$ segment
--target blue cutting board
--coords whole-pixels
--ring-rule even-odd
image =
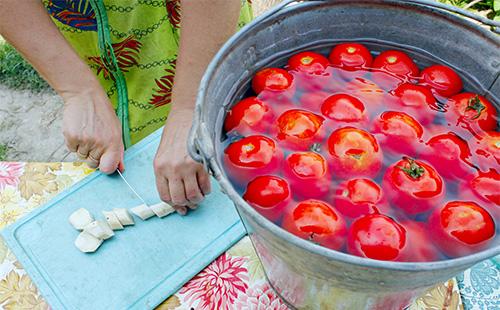
[[[145,222],[135,217],[136,224],[116,233],[114,237],[104,242],[96,253],[88,254],[81,253],[73,244],[78,232],[68,223],[68,217],[74,210],[83,207],[89,210],[94,216],[103,219],[101,211],[119,207],[130,208],[141,203],[118,176],[108,176],[96,172],[67,190],[45,205],[3,230],[2,236],[53,309],[152,309],[177,290],[223,252],[244,236],[245,231],[232,202],[220,191],[216,182],[212,182],[213,190],[197,210],[184,217],[174,214],[161,219],[156,217]],[[160,202],[156,190],[152,163],[161,134],[159,130],[127,151],[125,157],[126,170],[124,176],[149,204]]]

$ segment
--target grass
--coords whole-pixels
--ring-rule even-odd
[[[22,56],[10,45],[0,38],[0,81],[6,86],[15,89],[24,89],[38,92],[46,90],[50,88],[48,84],[44,81],[28,62],[24,60]]]
[[[4,144],[0,144],[0,161],[2,161],[6,160],[7,152],[9,148],[8,146]]]
[[[437,0],[440,2],[450,4],[459,7],[467,9],[475,13],[486,17],[493,20],[500,21],[500,0]]]

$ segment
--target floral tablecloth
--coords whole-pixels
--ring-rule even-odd
[[[191,280],[174,295],[165,300],[158,308],[163,310],[170,309],[201,309],[214,310],[251,309],[284,310],[289,309],[275,294],[265,279],[263,269],[248,237],[245,237]],[[94,171],[81,163],[22,163],[0,162],[0,229],[12,223],[35,208],[43,204],[58,193],[82,179]],[[457,278],[440,284],[417,299],[409,309],[413,310],[430,309],[500,309],[500,258],[480,263]],[[0,239],[0,309],[50,309],[35,286],[4,242]]]

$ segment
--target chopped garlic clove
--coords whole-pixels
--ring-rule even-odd
[[[129,213],[127,209],[121,208],[115,208],[111,211],[113,211],[120,222],[121,224],[125,226],[130,225],[134,225],[134,221],[132,217]]]
[[[157,216],[161,218],[166,216],[174,212],[175,210],[172,206],[164,202],[160,202],[160,203],[150,206],[150,208],[156,215]]]
[[[155,214],[146,204],[142,204],[140,205],[130,209],[131,212],[143,220],[146,220],[155,215]]]
[[[112,230],[108,224],[102,221],[95,221],[85,226],[84,231],[99,239],[105,240],[111,238],[114,234],[113,230]]]
[[[116,215],[113,211],[102,211],[103,214],[108,224],[112,230],[121,230],[124,228]]]
[[[72,213],[69,218],[69,221],[74,228],[78,230],[83,230],[85,226],[86,226],[91,223],[94,219],[90,212],[84,208],[80,208]]]
[[[78,236],[75,241],[74,243],[77,248],[81,251],[87,253],[95,252],[99,247],[102,244],[103,240],[96,237],[85,231],[82,231]]]

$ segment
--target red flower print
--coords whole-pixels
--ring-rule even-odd
[[[246,293],[240,294],[238,298],[234,304],[235,309],[242,310],[264,309],[269,310],[287,310],[289,309],[281,300],[267,282],[262,282],[254,286],[249,287]]]
[[[167,0],[166,3],[166,8],[169,20],[171,24],[174,28],[179,28],[180,21],[181,17],[180,12],[180,0]]]
[[[4,189],[8,185],[16,187],[19,182],[19,177],[22,175],[23,171],[24,164],[20,163],[8,162],[0,162],[0,191]]]
[[[174,81],[175,69],[175,63],[173,63],[171,69],[164,69],[168,73],[159,79],[155,79],[156,84],[159,89],[157,90],[153,90],[155,93],[149,101],[149,104],[155,105],[155,108],[165,105],[170,104],[171,102],[172,89]]]
[[[112,45],[117,62],[118,66],[122,72],[128,72],[128,68],[138,64],[139,53],[142,43],[134,39],[133,36],[129,36],[124,40],[120,42],[112,44]],[[108,69],[104,64],[103,59],[99,56],[92,56],[88,57],[89,61],[97,65],[97,76],[102,72],[105,79],[109,79],[111,77],[110,73]]]
[[[180,294],[184,296],[185,302],[189,302],[191,307],[196,310],[234,310],[233,303],[239,294],[244,294],[248,287],[248,270],[243,266],[244,262],[244,257],[232,257],[225,253],[212,263],[204,270],[191,280],[180,290]]]

